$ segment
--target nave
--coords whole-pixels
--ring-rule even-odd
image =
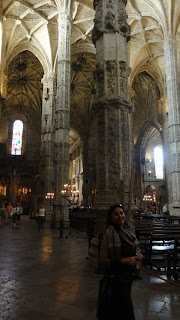
[[[39,232],[35,219],[28,220],[22,217],[22,221],[15,227],[11,224],[0,227],[0,320],[96,320],[96,307],[98,288],[98,282],[102,275],[95,273],[88,263],[88,240],[83,234],[72,232],[73,236],[65,238],[67,231],[64,229],[64,238],[60,239],[58,231],[50,229],[48,223],[45,224],[43,230]],[[180,288],[169,284],[142,271],[141,272],[142,280],[134,281],[133,286],[132,297],[134,305],[136,320],[180,320]],[[161,274],[164,278],[167,276]]]

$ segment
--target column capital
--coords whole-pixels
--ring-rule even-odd
[[[163,45],[164,49],[165,55],[167,50],[168,49],[171,47],[174,48],[176,43],[176,38],[172,36],[166,36],[164,39],[164,47]]]
[[[71,13],[68,11],[60,11],[58,17],[58,25],[62,25],[64,22],[64,20],[69,20],[70,24],[72,24],[72,22],[73,22]]]
[[[50,81],[56,80],[56,74],[53,72],[50,73],[42,77],[44,78],[41,79],[41,83],[45,85],[47,83]]]
[[[95,18],[95,23],[93,31],[93,39],[94,45],[98,39],[105,33],[117,33],[117,32],[123,35],[123,37],[126,37],[127,41],[130,39],[130,27],[127,22],[127,16],[125,8],[126,6],[127,1],[125,0],[94,0],[94,7],[96,11]]]

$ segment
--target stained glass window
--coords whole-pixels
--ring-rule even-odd
[[[12,142],[11,155],[21,155],[22,151],[22,142],[23,126],[23,122],[20,120],[16,120],[13,125],[13,129]]]
[[[163,153],[162,146],[159,145],[154,148],[154,154],[155,166],[155,170],[156,178],[159,179],[163,179]]]

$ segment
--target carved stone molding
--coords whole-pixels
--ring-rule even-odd
[[[107,94],[111,96],[117,94],[117,65],[115,60],[108,60],[107,62],[106,60],[106,64],[107,80]]]
[[[95,75],[97,83],[97,96],[103,96],[105,91],[104,88],[105,90],[104,85],[104,65],[99,63],[97,65],[96,63],[96,68]]]
[[[127,39],[128,42],[130,38],[130,27],[127,22],[127,15],[125,9],[125,8],[127,1],[121,1],[119,0],[118,3],[118,19],[119,29],[122,34],[123,32],[123,34]]]
[[[105,1],[99,0],[100,1],[94,0],[94,7],[96,12],[95,17],[95,22],[93,31],[92,36],[94,44],[95,44],[98,39],[104,34],[102,33],[113,33],[118,32],[127,38],[127,42],[130,38],[130,27],[127,22],[127,16],[125,8],[126,4],[127,1],[117,0],[103,0]]]
[[[94,24],[94,28],[92,32],[92,39],[94,44],[96,43],[97,39],[98,39],[102,36],[103,32],[103,23],[102,19],[103,13],[103,2],[102,0],[98,1],[99,0],[94,0],[94,7],[96,11],[95,16]]]

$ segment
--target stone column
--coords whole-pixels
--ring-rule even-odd
[[[105,223],[108,207],[114,203],[122,203],[127,211],[128,207],[129,198],[130,158],[130,143],[129,120],[128,114],[130,107],[128,100],[128,83],[129,69],[127,63],[127,41],[129,38],[130,29],[127,23],[127,17],[125,9],[127,0],[94,0],[94,7],[96,11],[95,18],[95,23],[93,33],[93,40],[96,46],[96,100],[95,107],[97,128],[96,131],[96,166],[97,170],[96,174],[97,194],[95,198],[95,207],[97,211],[96,222],[96,234],[105,232]],[[92,241],[89,253],[90,257],[90,264],[97,267],[98,261],[98,241],[95,237]]]
[[[97,120],[97,188],[96,207],[107,208],[111,204],[115,202],[122,202],[126,209],[128,208],[129,192],[130,152],[130,145],[129,120],[128,115],[130,106],[128,100],[128,83],[129,69],[127,63],[127,41],[129,38],[129,27],[127,23],[127,17],[125,9],[126,1],[118,0],[94,0],[94,6],[96,11],[95,20],[95,24],[93,32],[93,40],[96,46],[96,81],[97,87],[95,108]]]
[[[168,123],[169,133],[170,155],[170,164],[169,162],[170,170],[170,176],[167,177],[167,181],[169,185],[167,189],[172,191],[169,194],[169,209],[171,214],[175,215],[179,215],[180,209],[180,147],[180,106],[179,87],[177,61],[175,41],[174,37],[167,37],[164,42],[165,63],[166,71],[167,101],[168,99]]]
[[[57,223],[63,219],[64,212],[64,208],[66,208],[65,201],[61,196],[61,192],[64,188],[64,184],[68,182],[69,160],[69,140],[70,118],[70,96],[71,74],[71,17],[69,11],[63,10],[65,11],[60,12],[58,21],[59,23],[58,53],[57,70],[57,93],[56,100],[55,123],[55,159],[54,157],[55,165],[55,197],[54,206],[56,218]]]
[[[0,0],[0,93],[2,96],[2,90],[3,90],[2,86],[3,74],[3,67],[2,58],[3,48],[2,50],[3,46],[3,25],[2,10],[2,0]]]
[[[3,32],[3,20],[2,9],[3,11],[2,4],[2,0],[0,0],[0,120],[1,118],[1,110],[4,103],[3,87],[4,77],[4,50],[5,48],[3,46],[4,33]]]
[[[90,189],[90,171],[89,154],[89,137],[86,137],[86,138],[83,143],[83,204],[84,206],[88,206],[90,205],[89,198],[91,190]]]
[[[42,79],[43,87],[42,113],[41,136],[41,145],[40,168],[40,195],[43,199],[48,192],[54,192],[54,169],[53,165],[54,143],[54,122],[55,104],[56,84],[56,80],[55,75],[56,74],[52,73]],[[46,203],[46,214],[47,220],[50,220],[51,213],[51,205],[47,199]]]

